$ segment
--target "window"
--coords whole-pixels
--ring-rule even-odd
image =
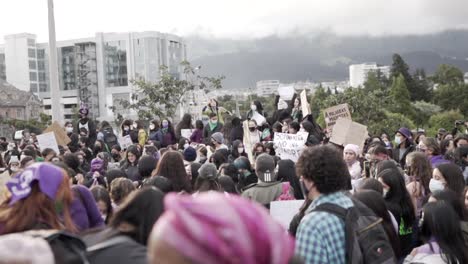
[[[50,110],[51,109],[51,105],[45,105],[44,108],[46,110]]]
[[[45,82],[46,80],[46,73],[44,72],[39,72],[38,75],[39,82]]]
[[[22,109],[17,109],[16,118],[24,119],[24,117],[22,115]]]
[[[27,40],[28,46],[35,46],[35,40],[33,39],[29,39]]]
[[[37,92],[37,86],[38,88],[37,83],[30,83],[30,91],[33,92]]]
[[[66,114],[65,116],[64,114],[64,119],[73,119],[73,115],[71,114]]]
[[[36,58],[36,50],[31,48],[29,48],[28,51],[28,56],[31,58]]]
[[[38,49],[37,52],[37,58],[40,59],[44,59],[45,57],[45,50],[43,49]]]
[[[29,69],[36,69],[36,61],[32,60],[30,60],[29,63]]]
[[[78,106],[75,104],[64,104],[64,109],[70,109]]]
[[[124,86],[128,86],[127,70],[127,66],[126,45],[126,41],[114,41],[112,42],[106,42],[104,47],[106,75],[105,78],[106,83],[106,87]]]
[[[29,73],[30,79],[30,81],[37,81],[37,73],[35,72],[31,72]]]
[[[43,83],[40,83],[39,86],[39,91],[42,92],[46,92],[48,89],[47,84]]]
[[[43,71],[45,71],[45,62],[43,61],[38,61],[37,64],[38,70]]]

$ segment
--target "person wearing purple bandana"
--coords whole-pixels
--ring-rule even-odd
[[[70,215],[70,206],[72,199],[72,194],[70,190],[69,178],[66,172],[60,168],[50,163],[35,163],[11,178],[6,184],[11,196],[0,205],[0,235],[5,234],[25,231],[35,229],[53,229],[64,230],[75,232],[76,230]]]
[[[83,129],[87,130],[87,135],[86,135],[88,139],[87,144],[89,146],[93,146],[97,138],[96,125],[94,121],[89,118],[88,119],[89,110],[87,106],[85,104],[81,103],[79,111],[80,118],[78,122],[77,122],[75,126],[75,130],[79,132]]]

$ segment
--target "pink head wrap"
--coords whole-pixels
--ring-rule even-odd
[[[267,264],[287,264],[294,254],[294,241],[283,227],[272,219],[265,208],[259,205],[238,196],[229,196],[216,192],[200,193],[197,197],[172,194],[168,194],[165,199],[165,212],[154,226],[151,239],[161,239],[176,249],[181,254],[197,263],[213,264],[218,263]]]

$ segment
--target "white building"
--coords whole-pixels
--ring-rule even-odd
[[[375,63],[365,63],[363,64],[354,64],[349,66],[349,70],[350,86],[353,87],[358,87],[363,85],[367,79],[367,76],[369,72],[374,71],[379,71],[386,76],[389,77],[391,68],[390,66],[381,66]]]
[[[116,112],[125,116],[131,114],[128,109],[124,109],[117,103],[119,99],[130,100],[131,96],[135,91],[131,81],[141,78],[151,82],[158,82],[161,66],[166,66],[171,74],[178,78],[183,78],[180,63],[186,59],[186,46],[183,40],[178,36],[150,31],[152,32],[98,33],[93,37],[82,39],[76,39],[57,42],[59,81],[62,112],[65,120],[71,120],[73,113],[73,108],[79,107],[81,101],[89,106],[92,117],[102,120],[114,120],[114,113],[109,108],[115,106]],[[36,44],[36,35],[26,33],[6,36],[4,45],[0,45],[0,78],[2,78],[2,53],[4,57],[4,64],[6,80],[20,89],[33,92],[43,100],[46,111],[50,112],[50,88],[48,84],[48,43]]]
[[[464,83],[467,84],[468,84],[468,73],[467,71],[464,75]],[[0,74],[1,76],[1,72]]]
[[[277,93],[277,90],[280,85],[280,81],[278,80],[261,80],[263,81],[258,81],[256,84],[256,90],[258,95],[261,96],[266,96],[271,95]]]

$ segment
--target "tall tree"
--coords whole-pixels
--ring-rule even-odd
[[[392,58],[393,60],[390,77],[392,81],[394,78],[398,78],[400,74],[404,77],[404,82],[409,92],[410,96],[410,100],[415,101],[418,97],[418,92],[414,84],[414,81],[409,71],[409,67],[407,64],[399,54],[394,54]]]
[[[440,64],[437,70],[432,77],[433,82],[440,85],[445,85],[456,86],[461,84],[464,82],[464,78],[463,73],[461,70],[454,66],[445,64]]]
[[[432,90],[430,86],[424,69],[416,69],[416,70],[413,76],[415,93],[413,99],[411,100],[431,102],[432,98]]]
[[[393,77],[393,81],[390,90],[389,95],[391,102],[389,108],[392,112],[396,113],[400,113],[405,115],[409,115],[413,114],[410,98],[410,94],[406,85],[405,80],[403,74],[401,74],[397,77]]]
[[[321,84],[316,88],[316,89],[311,98],[310,102],[311,108],[311,112],[314,117],[314,118],[318,118],[320,114],[320,110],[325,107],[325,106],[324,102],[329,96]]]

